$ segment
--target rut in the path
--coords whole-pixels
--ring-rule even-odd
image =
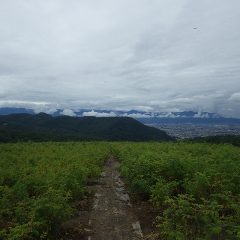
[[[131,240],[142,239],[142,233],[139,221],[134,214],[131,205],[129,197],[125,189],[124,184],[121,180],[119,173],[117,169],[118,163],[114,158],[110,158],[106,164],[104,171],[101,178],[99,182],[96,186],[95,193],[95,197],[92,212],[91,210],[89,224],[92,231],[88,238],[90,240]]]
[[[78,215],[63,224],[63,228],[65,233],[62,239],[67,240],[132,240],[143,239],[140,223],[135,215],[130,202],[129,196],[126,191],[124,184],[120,178],[120,175],[118,171],[118,163],[115,158],[110,158],[106,163],[101,178],[97,181],[89,182],[89,191],[95,193],[92,205],[88,200],[84,199],[80,202],[80,211]]]

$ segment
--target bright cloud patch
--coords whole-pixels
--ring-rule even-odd
[[[236,102],[240,102],[240,93],[234,93],[234,95],[233,93],[229,99],[231,101]]]
[[[69,109],[64,109],[61,113],[61,115],[72,116],[76,116],[75,112],[73,110]]]
[[[199,112],[192,117],[196,118],[209,118],[209,114],[207,113],[206,113]]]
[[[116,113],[112,112],[106,113],[108,112],[97,112],[93,110],[88,112],[84,112],[83,111],[82,116],[86,116],[101,117],[116,117],[117,115]]]

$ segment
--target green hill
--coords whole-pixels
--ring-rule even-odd
[[[198,142],[202,142],[216,144],[232,144],[232,145],[240,147],[240,136],[238,135],[220,135],[218,136],[212,136],[197,138],[196,138],[189,141]]]
[[[71,117],[67,116],[53,117],[50,115],[43,113],[35,115],[27,114],[13,114],[5,116],[0,116],[0,142],[4,142],[25,141],[29,140],[34,141],[58,141],[91,140],[122,141],[159,141],[172,140],[172,138],[162,131],[155,128],[146,126],[134,119],[126,117],[110,117],[106,118],[86,117]]]

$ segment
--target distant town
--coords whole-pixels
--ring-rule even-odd
[[[208,124],[210,125],[202,124],[199,125],[187,124],[182,125],[178,124],[161,124],[156,125],[151,124],[151,126],[153,126],[157,128],[165,131],[171,136],[173,136],[179,139],[185,139],[189,138],[202,137],[220,135],[224,135],[228,134],[235,135],[240,135],[240,125],[216,125]]]

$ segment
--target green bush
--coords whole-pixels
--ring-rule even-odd
[[[75,212],[74,205],[74,201],[81,199],[86,192],[85,188],[88,178],[95,178],[99,176],[102,167],[106,158],[109,154],[109,150],[107,144],[103,143],[93,143],[32,143],[0,144],[0,151],[0,238],[8,240],[26,240],[49,239],[57,233],[62,222],[72,216]]]
[[[115,144],[116,151],[121,162],[121,171],[129,186],[131,191],[136,194],[147,197],[159,212],[157,219],[157,227],[159,234],[159,239],[174,240],[211,240],[240,239],[240,149],[230,145],[218,145],[204,144],[182,143],[123,143],[119,144]]]
[[[205,143],[115,143],[75,143],[34,143],[0,144],[0,236],[5,240],[25,240],[50,239],[57,233],[62,222],[75,214],[74,201],[81,199],[86,192],[85,186],[89,178],[95,178],[99,176],[106,157],[110,154],[118,158],[120,162],[120,170],[130,190],[142,198],[151,202],[159,213],[155,222],[160,239],[171,240],[234,240],[240,239],[240,148],[229,145],[213,145]]]

